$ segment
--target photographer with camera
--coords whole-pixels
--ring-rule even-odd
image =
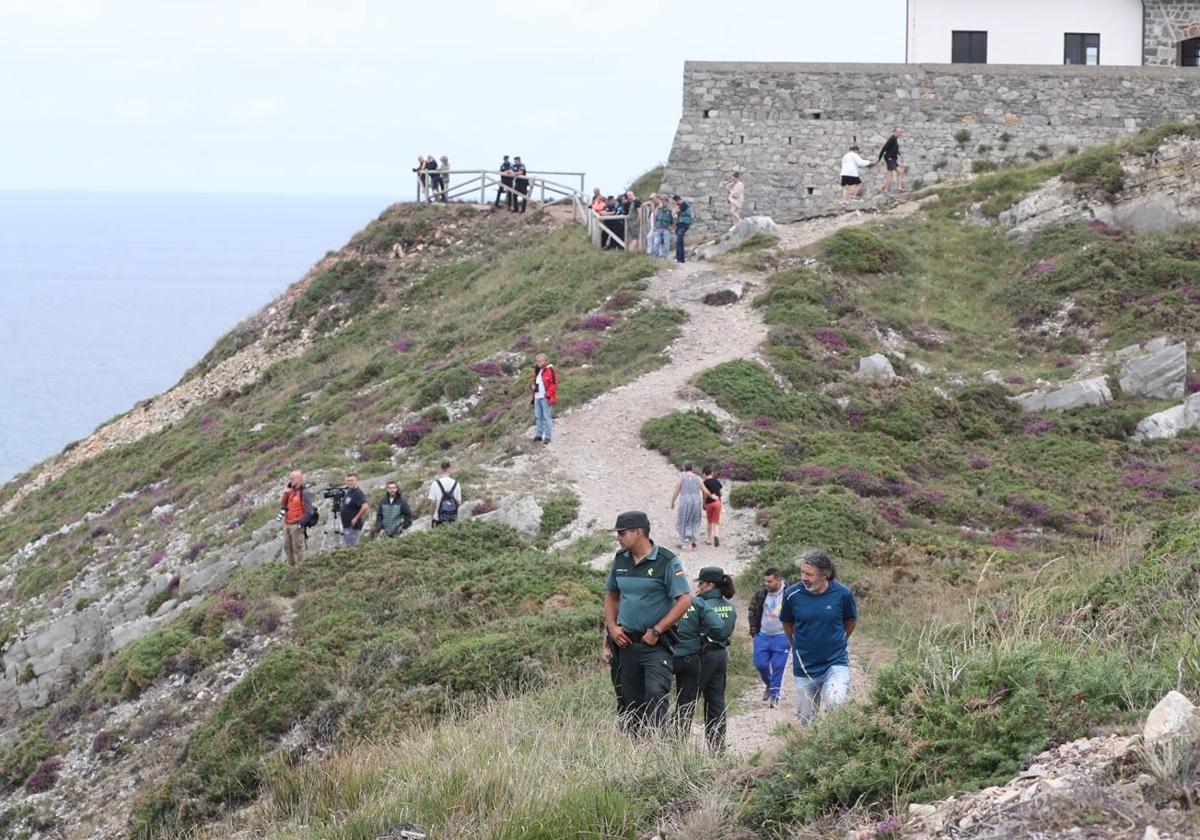
[[[391,481],[386,486],[386,493],[377,507],[375,528],[377,536],[384,536],[390,538],[397,537],[412,525],[412,513],[408,503],[401,494],[397,482]]]
[[[333,497],[335,514],[340,509],[340,515],[343,528],[343,543],[347,546],[355,546],[359,544],[363,528],[363,524],[369,510],[368,499],[359,486],[357,474],[350,473],[346,477],[345,488],[335,488],[339,493]],[[327,490],[325,495],[329,496],[331,491]]]
[[[306,542],[305,529],[313,523],[315,509],[310,491],[305,487],[303,473],[297,470],[289,474],[287,485],[281,501],[281,509],[277,519],[285,524],[284,543],[285,556],[289,565],[297,565],[303,562]]]

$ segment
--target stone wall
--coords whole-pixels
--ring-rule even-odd
[[[1200,36],[1200,4],[1192,0],[1145,0],[1144,5],[1144,31],[1143,64],[1150,66],[1175,66],[1178,62],[1178,45],[1181,41]]]
[[[1193,120],[1200,107],[1200,75],[1196,69],[1156,67],[1049,67],[1035,66],[734,63],[688,62],[685,66],[682,114],[667,164],[663,190],[683,195],[693,202],[699,229],[710,231],[730,225],[724,185],[733,170],[743,171],[747,189],[744,215],[765,214],[780,220],[823,213],[841,204],[840,159],[852,142],[860,144],[863,156],[872,160],[895,125],[906,129],[902,149],[910,187],[968,175],[983,167],[1055,156],[1129,136],[1165,121]],[[869,193],[877,190],[882,178],[882,165],[865,173]]]

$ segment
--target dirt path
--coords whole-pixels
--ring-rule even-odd
[[[749,301],[764,287],[764,275],[737,273],[709,262],[691,262],[683,266],[667,265],[650,281],[650,299],[679,307],[689,316],[681,337],[668,349],[669,363],[560,416],[555,423],[555,441],[543,453],[555,472],[574,487],[581,500],[581,520],[590,528],[609,528],[619,511],[637,509],[648,513],[657,538],[674,549],[678,544],[670,502],[679,472],[664,456],[643,447],[639,431],[647,421],[676,411],[704,408],[723,418],[725,414],[689,383],[695,375],[718,364],[742,358],[760,358],[759,351],[768,329]],[[778,728],[795,722],[790,680],[785,680],[784,701],[773,711],[761,699],[762,687],[749,690],[737,704],[743,711],[730,718],[728,735],[730,751],[747,757],[769,746]],[[734,576],[750,565],[755,553],[751,540],[764,536],[750,512],[727,509],[720,548],[700,544],[698,550],[679,553],[691,578],[705,565],[718,565]],[[780,226],[780,248],[795,249],[811,244],[842,228],[865,224],[885,214],[855,212]],[[859,636],[852,644],[852,698],[863,698],[869,690],[873,668],[889,655],[884,645]],[[699,301],[706,289],[740,286],[743,292],[740,301],[730,306],[708,306]],[[919,209],[914,201],[892,208],[886,215],[907,216]],[[607,564],[607,554],[597,564]],[[738,633],[744,633],[744,617]]]

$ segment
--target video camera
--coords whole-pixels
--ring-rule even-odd
[[[332,500],[332,510],[334,514],[340,513],[342,502],[349,489],[344,486],[337,486],[335,487],[326,487],[322,492],[323,498]]]

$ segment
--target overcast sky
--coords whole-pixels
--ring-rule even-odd
[[[306,2],[302,0],[0,0],[0,102],[6,114],[0,137],[0,189],[50,189],[407,195],[411,189],[410,168],[417,153],[448,154],[456,168],[495,166],[501,153],[520,154],[533,169],[585,170],[591,185],[613,192],[668,155],[679,113],[684,60],[903,61],[905,0],[863,0],[854,4],[790,0],[634,0],[627,2],[440,0],[417,5],[409,0]]]

